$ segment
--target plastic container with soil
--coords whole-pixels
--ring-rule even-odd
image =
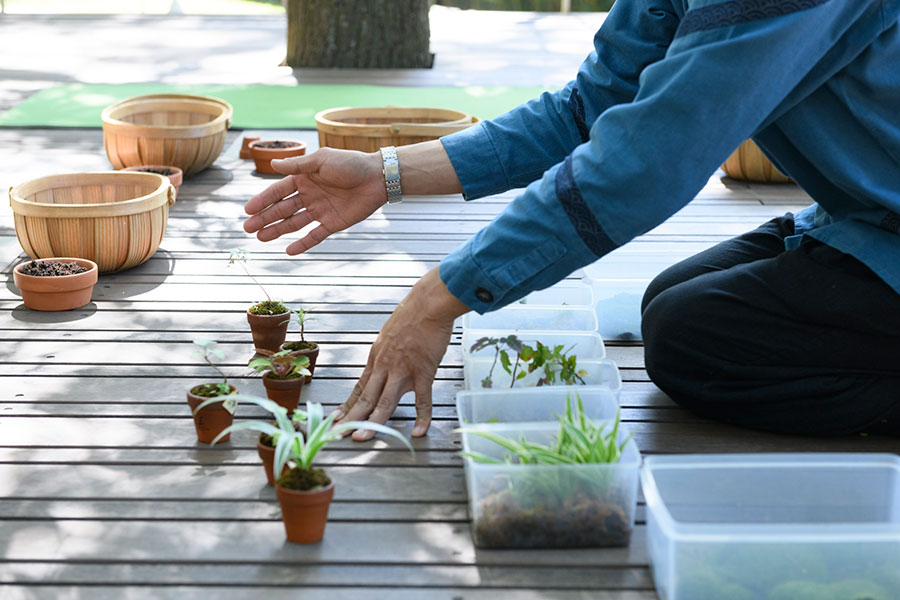
[[[568,548],[624,546],[629,544],[633,527],[641,455],[632,439],[625,444],[620,460],[616,463],[547,465],[517,464],[487,464],[464,458],[474,542],[478,548]],[[513,440],[524,438],[531,443],[551,444],[559,430],[559,423],[515,423],[511,424],[485,424],[466,426],[473,429],[491,432]],[[503,459],[508,451],[495,443],[472,433],[462,434],[463,451],[484,454],[496,459]],[[626,441],[628,433],[621,424],[617,436],[617,445]]]

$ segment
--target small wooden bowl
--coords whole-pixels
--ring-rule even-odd
[[[140,265],[156,252],[165,232],[169,208],[175,201],[175,189],[164,176],[152,173],[116,171],[112,172],[54,175],[31,180],[11,188],[9,194],[18,239],[24,251],[32,258],[76,257],[95,261],[102,273],[118,271]]]
[[[789,183],[794,180],[781,174],[753,141],[748,139],[741,144],[722,166],[722,170],[730,177],[737,180],[765,183]]]
[[[258,140],[250,143],[249,147],[258,173],[267,174],[280,174],[271,167],[271,160],[276,159],[280,159],[304,155],[306,150],[306,143],[292,140]],[[287,147],[269,148],[268,144],[291,144]]]
[[[115,169],[151,164],[174,165],[183,170],[186,177],[199,172],[211,165],[221,153],[233,112],[231,105],[218,98],[177,94],[154,94],[129,98],[105,108],[101,115],[106,154]]]
[[[334,108],[322,111],[315,115],[320,147],[330,147],[373,152],[384,146],[399,146],[431,140],[468,128],[480,120],[476,117],[459,111],[448,109],[387,106],[383,107]]]

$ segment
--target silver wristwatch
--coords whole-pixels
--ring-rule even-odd
[[[380,148],[383,162],[383,172],[387,194],[387,204],[393,204],[402,201],[402,192],[401,188],[399,162],[395,146],[389,146]]]

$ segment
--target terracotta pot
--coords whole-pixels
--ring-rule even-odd
[[[279,351],[280,347],[284,342],[289,324],[290,320],[290,312],[286,312],[278,315],[256,315],[251,313],[248,308],[247,315],[247,320],[250,325],[255,348],[264,349],[273,352]]]
[[[233,414],[229,412],[220,404],[213,404],[205,407],[195,414],[194,412],[199,405],[210,398],[196,395],[192,392],[200,386],[196,386],[187,392],[187,400],[192,413],[197,434],[198,441],[209,444],[220,432],[233,423]],[[220,442],[229,441],[230,434],[222,438]],[[238,391],[231,385],[232,395]]]
[[[288,489],[275,485],[276,495],[281,506],[283,520],[288,541],[302,544],[319,542],[323,536],[327,520],[327,516],[334,489],[333,480],[327,487],[312,491],[302,491]]]
[[[252,159],[252,153],[250,149],[250,143],[260,140],[260,136],[244,136],[242,140],[242,144],[239,153],[239,157],[242,159]]]
[[[275,479],[273,474],[274,466],[274,455],[275,451],[274,447],[263,445],[258,439],[257,446],[258,454],[262,460],[268,484],[274,486],[275,484]],[[283,473],[288,470],[288,466],[286,464],[282,472]]]
[[[175,189],[176,194],[175,195],[177,198],[177,192],[183,181],[183,170],[177,167],[166,165],[142,165],[140,166],[127,167],[121,170],[124,171],[141,172],[156,172],[157,174],[161,174],[167,171],[171,172],[167,176],[171,184]]]
[[[299,377],[291,379],[279,379],[272,377],[270,373],[266,373],[263,377],[263,381],[268,398],[288,410],[290,415],[298,406],[302,387],[305,381],[305,377]]]
[[[305,377],[305,382],[310,383],[313,377],[316,363],[319,352],[319,348],[317,344],[315,347],[301,350],[290,350],[289,356],[307,356],[309,360],[308,370],[310,371],[310,375]],[[280,350],[289,350],[284,347],[288,344],[282,344]]]
[[[306,144],[302,142],[290,140],[258,140],[250,143],[249,147],[258,173],[269,174],[280,174],[272,168],[270,160],[288,158],[305,154]],[[261,147],[261,145],[273,143],[278,141],[289,143],[295,145],[287,148],[269,148]]]
[[[19,288],[25,306],[33,310],[48,311],[58,311],[79,308],[90,303],[93,288],[98,279],[98,264],[85,258],[59,258],[38,259],[33,262],[74,262],[89,269],[88,271],[73,275],[43,277],[23,274],[21,271],[29,262],[18,264],[14,270],[14,285]]]

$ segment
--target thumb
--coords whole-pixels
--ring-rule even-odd
[[[421,437],[425,435],[429,429],[432,417],[432,390],[431,381],[421,381],[415,388],[415,398],[416,418],[412,433],[412,437]]]
[[[317,151],[309,155],[299,156],[282,159],[272,159],[271,164],[272,168],[279,173],[286,175],[306,174],[313,173],[319,170],[322,162],[321,157]]]

